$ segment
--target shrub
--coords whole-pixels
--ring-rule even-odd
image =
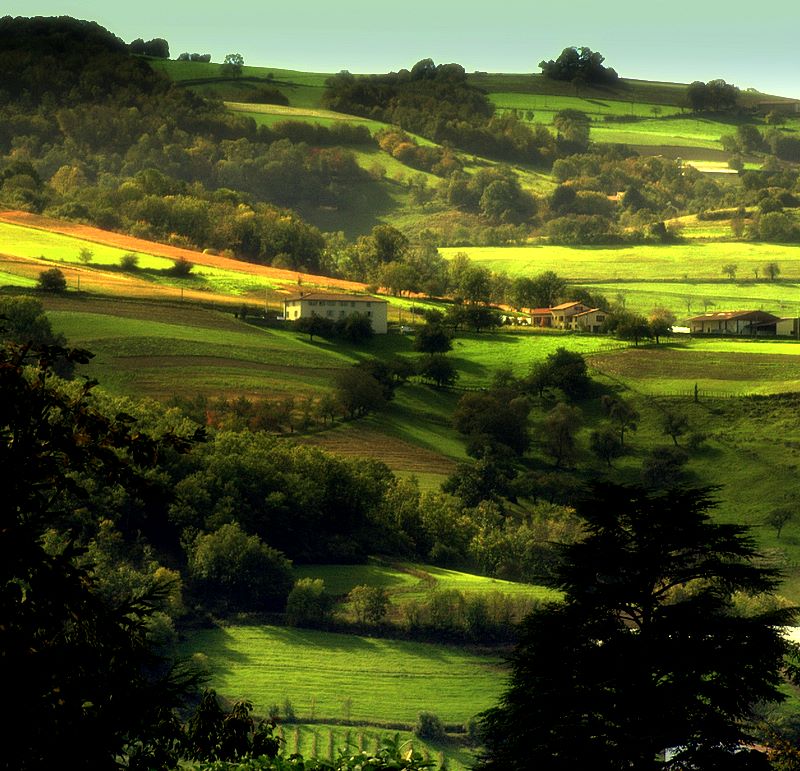
[[[139,256],[134,253],[127,253],[120,259],[120,266],[123,271],[132,272],[138,269]]]
[[[446,738],[446,734],[443,722],[435,713],[424,711],[419,713],[414,730],[415,735],[422,739],[437,741],[441,741]]]
[[[325,590],[324,581],[320,579],[303,578],[297,581],[289,594],[286,605],[286,623],[291,626],[316,627],[324,626],[329,622],[333,606],[333,598]]]
[[[352,605],[358,622],[363,623],[378,624],[385,618],[389,603],[389,598],[384,588],[365,585],[360,585],[353,588],[348,595],[348,599]]]
[[[37,288],[42,291],[50,293],[64,293],[67,289],[67,281],[62,271],[56,267],[40,272],[37,282]]]
[[[182,257],[181,257],[173,261],[173,266],[169,270],[170,274],[176,277],[183,278],[187,277],[191,274],[194,264],[188,260]]]

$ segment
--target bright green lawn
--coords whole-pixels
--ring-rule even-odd
[[[226,697],[251,699],[257,713],[265,714],[271,704],[290,699],[299,718],[309,716],[313,702],[316,718],[350,718],[378,723],[396,721],[412,725],[420,711],[432,711],[447,723],[462,723],[494,703],[504,686],[504,671],[499,658],[472,654],[452,647],[269,626],[231,626],[226,628],[191,632],[182,647],[182,654],[200,652],[207,655],[212,672],[211,685]]]

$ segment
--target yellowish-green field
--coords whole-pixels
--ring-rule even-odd
[[[337,123],[351,123],[357,125],[366,125],[372,133],[387,127],[385,123],[364,118],[331,111],[319,108],[247,103],[230,101],[225,104],[231,111],[254,118],[258,124],[271,125],[280,121],[294,120],[317,123],[328,126]]]
[[[781,269],[780,278],[792,280],[800,280],[800,246],[748,242],[720,243],[692,242],[686,244],[668,245],[644,245],[613,247],[568,247],[547,245],[519,247],[469,247],[445,248],[440,250],[447,259],[462,251],[474,261],[496,272],[505,271],[511,276],[536,274],[546,270],[553,270],[572,281],[631,281],[697,279],[723,279],[722,266],[728,263],[738,264],[738,275],[750,277],[755,266],[761,269],[766,262],[777,261]]]

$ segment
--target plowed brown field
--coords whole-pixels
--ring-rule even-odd
[[[456,462],[440,454],[410,443],[398,438],[389,436],[371,428],[362,426],[349,426],[345,429],[339,428],[302,437],[296,437],[295,442],[317,446],[324,450],[348,457],[378,458],[387,464],[391,469],[414,473],[432,473],[446,475],[452,474],[456,467]]]

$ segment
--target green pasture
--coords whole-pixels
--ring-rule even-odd
[[[451,415],[460,394],[447,389],[437,389],[431,386],[414,383],[410,383],[396,390],[395,397],[384,410],[369,417],[367,425],[386,435],[455,460],[465,460],[466,456],[463,441],[452,427]]]
[[[283,748],[284,754],[300,753],[307,758],[314,757],[332,760],[338,757],[339,750],[347,749],[350,753],[362,750],[375,751],[384,746],[384,742],[399,737],[402,752],[413,750],[434,761],[439,765],[453,771],[468,771],[475,763],[475,756],[467,747],[455,740],[449,739],[443,742],[423,741],[409,731],[399,731],[360,726],[352,727],[314,723],[279,724],[276,735],[284,741]]]
[[[671,82],[649,81],[622,77],[615,86],[586,86],[581,88],[579,94],[571,83],[547,79],[540,74],[475,72],[468,75],[468,82],[492,94],[518,93],[528,95],[547,95],[559,97],[576,97],[603,102],[614,101],[654,104],[681,108],[688,106],[687,91],[687,84]],[[764,99],[781,100],[783,97],[776,97],[755,91],[743,91],[740,96],[740,101],[743,106],[752,106]]]
[[[10,286],[28,288],[36,287],[37,281],[33,279],[17,275],[4,271],[0,271],[0,286]]]
[[[257,328],[235,321],[232,317],[208,312],[208,318],[219,317],[222,323],[213,327],[203,323],[203,316],[193,317],[189,324],[178,315],[174,322],[76,311],[51,311],[49,315],[55,330],[64,334],[71,344],[94,351],[95,357],[85,369],[85,375],[98,379],[106,389],[123,394],[168,397],[173,394],[202,393],[210,395],[241,393],[266,397],[274,395],[276,389],[283,393],[328,388],[335,370],[357,361],[363,352],[322,342],[307,343],[307,338],[290,331]]]
[[[630,310],[645,313],[656,307],[665,307],[673,311],[680,321],[705,312],[746,309],[760,309],[785,317],[800,315],[800,281],[749,281],[733,282],[724,280],[710,281],[688,281],[616,282],[612,281],[599,283],[585,282],[584,286],[603,294],[612,302],[624,301],[625,307]]]
[[[796,419],[800,408],[800,394],[783,394],[778,397],[734,395],[753,392],[761,386],[781,388],[781,381],[754,378],[800,377],[800,360],[797,355],[775,355],[776,344],[730,341],[730,351],[716,351],[726,346],[726,340],[704,340],[685,345],[639,348],[589,358],[590,369],[595,364],[611,374],[606,377],[596,370],[592,373],[600,383],[630,401],[640,414],[638,430],[626,436],[627,453],[614,462],[613,476],[620,482],[639,483],[641,464],[650,447],[670,445],[673,441],[662,433],[661,421],[665,409],[685,413],[691,430],[707,436],[702,448],[690,452],[685,482],[691,485],[715,485],[714,496],[720,503],[713,513],[714,520],[751,526],[763,557],[784,572],[784,581],[779,592],[796,604],[800,595],[800,517],[794,516],[778,538],[775,529],[765,524],[765,518],[774,508],[797,500],[800,495],[800,422]],[[592,403],[582,404],[586,419],[579,439],[583,454],[578,464],[596,464],[598,475],[602,467],[587,449],[588,435],[602,415]],[[697,376],[701,390],[698,403],[693,400],[693,375]],[[764,347],[764,355],[748,351],[748,345],[755,349]],[[717,394],[726,393],[730,396],[705,394],[706,388]],[[753,366],[752,375],[741,372]]]
[[[334,596],[344,596],[357,586],[364,585],[383,588],[388,592],[393,594],[409,590],[417,586],[421,580],[418,575],[414,575],[403,565],[393,565],[377,561],[372,561],[367,564],[345,565],[303,565],[293,568],[296,579],[310,578],[323,580],[327,591]]]
[[[293,106],[311,108],[319,106],[324,88],[325,80],[331,75],[324,73],[314,73],[291,70],[245,65],[239,78],[227,78],[222,74],[222,63],[184,62],[169,60],[149,60],[154,69],[165,73],[173,80],[206,95],[235,100],[260,86],[278,89],[287,96]]]
[[[461,333],[453,341],[453,349],[449,355],[460,376],[457,382],[458,386],[477,387],[487,387],[497,369],[510,368],[516,376],[526,375],[532,364],[543,359],[561,347],[584,354],[588,354],[615,347],[621,344],[604,336],[555,331],[538,332],[530,329],[517,329],[492,333]]]
[[[695,386],[712,396],[721,395],[725,396],[800,392],[800,346],[796,343],[770,343],[762,350],[757,342],[748,347],[735,346],[728,348],[725,340],[715,340],[710,346],[701,341],[679,342],[611,352],[590,357],[589,364],[593,370],[623,383],[639,392],[656,396],[691,395]]]
[[[635,145],[659,146],[661,145],[693,147],[721,150],[720,137],[726,133],[732,133],[736,129],[713,120],[698,118],[686,118],[684,119],[653,119],[629,124],[593,123],[590,132],[593,141],[607,143],[621,143]]]
[[[222,72],[223,64],[218,62],[197,62],[162,59],[149,59],[150,63],[153,68],[166,74],[174,81],[181,82],[202,79],[227,79]],[[240,79],[250,78],[269,79],[276,84],[283,82],[290,82],[309,86],[324,87],[325,81],[332,75],[328,73],[318,73],[267,67],[258,67],[245,64],[242,69]]]
[[[386,123],[356,116],[308,107],[289,107],[281,105],[256,104],[228,101],[225,106],[232,111],[252,118],[260,125],[271,125],[275,123],[290,120],[313,123],[329,126],[339,123],[350,123],[358,125],[366,125],[372,133],[387,127]]]
[[[630,115],[649,118],[654,117],[654,107],[661,116],[680,114],[684,111],[678,107],[616,98],[588,97],[546,94],[537,94],[514,92],[500,92],[489,95],[496,109],[501,111],[514,110],[525,112],[529,110],[534,112],[534,121],[550,123],[555,112],[567,109],[579,110],[594,118],[609,115]]]
[[[190,276],[184,280],[156,274],[168,270],[174,266],[174,259],[106,245],[75,237],[34,228],[0,222],[0,253],[27,258],[43,258],[50,261],[84,267],[79,255],[82,247],[93,251],[92,260],[84,266],[92,270],[119,269],[123,255],[134,253],[138,258],[137,269],[129,274],[141,279],[190,288],[206,287],[216,292],[238,296],[249,294],[263,294],[264,290],[279,287],[291,282],[287,280],[260,277],[247,273],[247,263],[242,263],[242,271],[221,269],[205,265],[195,265]]]
[[[503,580],[427,565],[404,563],[388,564],[375,561],[366,565],[330,565],[300,566],[294,569],[297,578],[320,578],[324,580],[327,591],[337,596],[343,596],[356,586],[366,585],[384,588],[393,601],[416,600],[423,599],[435,591],[455,590],[468,594],[500,593],[513,597],[533,598],[539,600],[549,600],[558,598],[558,593],[545,587]]]
[[[749,242],[721,243],[693,240],[687,243],[671,245],[642,245],[611,247],[572,247],[548,245],[513,247],[451,247],[439,249],[445,258],[452,258],[456,253],[464,252],[475,262],[497,272],[506,271],[510,276],[533,275],[550,269],[575,282],[602,282],[705,279],[719,280],[723,279],[722,266],[729,263],[737,263],[739,276],[751,277],[753,268],[761,270],[766,262],[777,261],[781,270],[780,278],[791,281],[800,279],[800,246]]]
[[[504,686],[505,671],[499,658],[473,654],[454,647],[269,626],[230,626],[221,628],[190,632],[180,651],[184,656],[202,652],[207,658],[211,673],[210,685],[222,695],[232,699],[249,698],[258,714],[266,714],[270,705],[290,699],[299,720],[310,717],[312,710],[317,719],[351,719],[377,724],[395,722],[413,725],[420,711],[433,711],[446,723],[463,723],[495,702]]]
[[[666,225],[673,225],[679,228],[680,236],[685,239],[693,239],[723,241],[734,241],[730,225],[731,219],[713,220],[701,220],[695,215],[686,215],[668,221]],[[746,216],[750,215],[749,211]]]

